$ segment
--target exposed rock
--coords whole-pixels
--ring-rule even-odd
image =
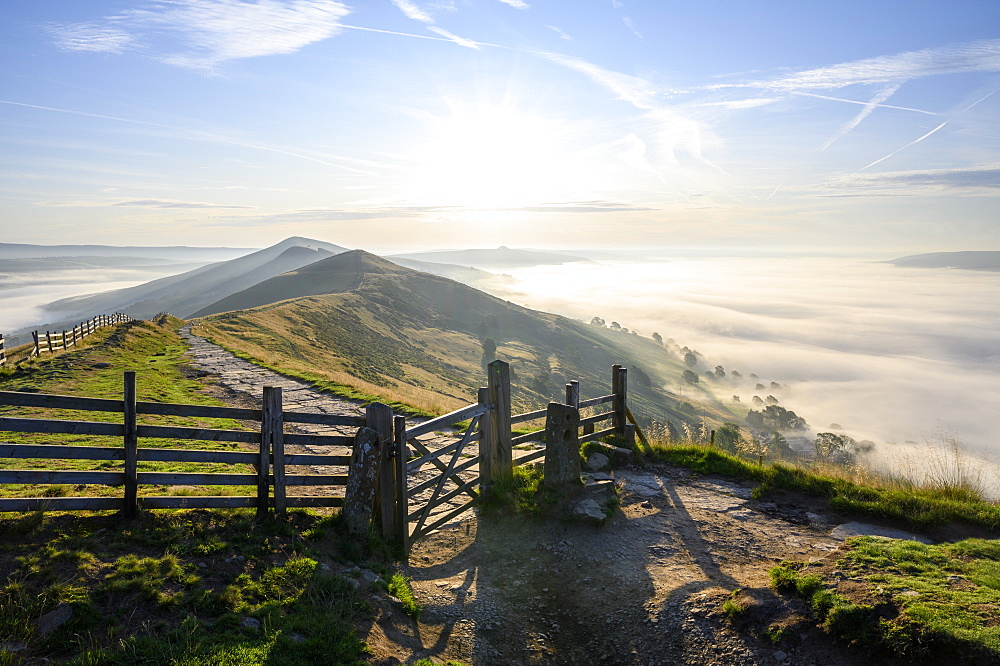
[[[600,504],[595,499],[585,499],[573,504],[572,515],[580,517],[594,520],[602,523],[607,518]]]
[[[54,610],[41,616],[37,623],[37,630],[40,635],[46,635],[51,633],[57,629],[71,618],[73,613],[72,608],[68,603],[60,603]]]
[[[255,618],[249,617],[244,617],[241,623],[241,627],[247,629],[255,631],[260,630],[261,626],[261,621]]]
[[[831,531],[830,536],[841,541],[854,536],[878,536],[896,539],[917,541],[926,544],[932,544],[933,540],[903,530],[857,522],[849,522],[837,526]]]
[[[589,470],[598,471],[607,467],[610,461],[608,457],[602,453],[598,452],[594,452],[587,460],[586,466]]]

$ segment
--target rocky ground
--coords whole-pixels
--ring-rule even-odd
[[[398,602],[373,588],[369,594],[378,611],[374,620],[360,627],[370,647],[372,664],[398,664],[425,657],[479,664],[869,664],[872,656],[836,643],[813,626],[808,610],[799,601],[779,598],[768,590],[768,570],[782,559],[817,559],[833,557],[844,538],[861,533],[913,536],[861,523],[840,524],[816,499],[789,493],[751,499],[752,485],[694,476],[682,469],[656,465],[640,468],[625,467],[610,473],[620,495],[620,508],[601,526],[585,520],[538,519],[467,513],[414,544],[405,573],[412,578],[415,595],[424,608],[417,621],[404,614]],[[358,415],[359,405],[313,392],[307,386],[235,358],[184,329],[191,346],[192,364],[238,402],[258,400],[264,384],[282,386],[286,409]],[[722,604],[738,589],[749,611],[733,621],[721,611]]]

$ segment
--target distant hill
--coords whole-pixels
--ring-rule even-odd
[[[386,257],[392,261],[397,258],[433,262],[472,266],[488,269],[521,268],[539,265],[556,265],[573,262],[590,261],[584,257],[523,249],[512,249],[504,246],[493,249],[446,250],[394,255]]]
[[[14,259],[56,257],[115,257],[132,258],[139,257],[181,262],[214,262],[232,259],[254,251],[254,248],[200,247],[177,246],[155,247],[132,246],[80,245],[44,245],[0,243],[0,259]]]
[[[521,307],[455,281],[404,267],[355,249],[265,281],[206,307],[201,312],[232,310],[203,319],[196,329],[214,340],[274,366],[306,373],[429,409],[444,410],[474,401],[477,388],[484,383],[484,365],[496,356],[512,363],[515,402],[524,407],[538,407],[553,399],[563,400],[565,382],[579,378],[585,399],[610,392],[610,365],[620,362],[630,368],[631,407],[636,415],[662,420],[717,423],[732,418],[705,391],[693,386],[685,404],[662,387],[675,385],[684,368],[678,359],[652,340]]]
[[[1000,251],[961,251],[959,252],[941,252],[921,254],[902,257],[886,262],[901,267],[940,268],[948,268],[985,271],[1000,271]]]
[[[387,258],[394,263],[415,270],[453,279],[466,284],[474,285],[478,282],[496,279],[500,277],[494,273],[467,266],[417,260],[396,255]]]
[[[121,311],[138,318],[148,318],[160,312],[167,312],[183,318],[224,297],[285,272],[293,270],[346,250],[334,244],[298,237],[292,237],[270,247],[235,259],[207,265],[181,274],[163,278],[133,287],[91,295],[59,300],[49,304],[45,308],[71,319],[95,313]]]

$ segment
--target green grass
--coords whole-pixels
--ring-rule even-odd
[[[905,489],[857,483],[839,476],[812,471],[789,463],[752,462],[710,447],[691,445],[670,446],[654,445],[651,455],[653,459],[688,468],[703,474],[717,474],[729,477],[756,481],[761,484],[754,492],[754,497],[761,497],[774,488],[794,490],[826,498],[830,508],[839,512],[895,521],[919,528],[940,525],[954,521],[1000,530],[1000,505],[972,496],[915,487]]]
[[[414,597],[413,591],[408,579],[401,572],[395,572],[388,578],[387,585],[387,589],[388,593],[400,600],[407,615],[417,619],[422,609]]]
[[[141,401],[210,405],[222,404],[203,393],[201,384],[183,375],[185,345],[176,332],[182,321],[171,318],[161,326],[148,322],[135,322],[107,328],[87,338],[85,345],[70,351],[34,359],[14,372],[0,377],[0,391],[23,391],[107,398],[122,396],[124,370],[134,370],[137,375],[137,397]],[[107,486],[85,486],[6,484],[0,487],[0,497],[68,496],[72,495],[119,496],[121,489]],[[122,423],[121,413],[0,406],[0,416],[111,422]],[[63,460],[56,459],[11,459],[3,462],[7,469],[83,470],[119,471],[122,461]],[[14,443],[121,447],[120,438],[83,435],[56,435],[25,433],[4,433],[4,440]],[[221,473],[250,471],[248,466],[217,463],[139,462],[139,471]],[[239,422],[231,420],[142,415],[140,423],[220,429],[246,430]],[[241,450],[241,446],[234,443],[143,438],[140,442],[142,448],[194,448],[208,450]],[[248,493],[246,487],[228,486],[200,487],[196,489],[142,485],[139,492],[143,495],[159,495],[192,493],[211,495]]]
[[[854,642],[886,649],[899,656],[927,656],[965,653],[992,663],[1000,658],[1000,546],[999,540],[971,539],[959,542],[934,545],[875,537],[858,537],[848,541],[847,550],[837,564],[841,576],[865,583],[869,598],[852,601],[837,591],[836,580],[827,569],[816,569],[825,575],[810,571],[811,567],[798,563],[785,563],[771,570],[772,586],[779,592],[794,592],[805,598],[821,623],[829,632]]]
[[[539,515],[546,502],[545,492],[542,486],[543,475],[538,465],[522,465],[513,467],[510,475],[494,480],[490,487],[490,491],[483,501],[483,505],[487,510],[495,512],[513,512],[528,515]]]
[[[0,549],[0,560],[7,575],[0,582],[0,634],[5,642],[26,647],[0,658],[0,663],[37,663],[43,659],[72,664],[357,664],[364,647],[355,634],[353,623],[371,613],[371,607],[360,598],[353,584],[333,571],[354,562],[364,563],[380,553],[348,539],[339,517],[326,517],[307,511],[292,511],[287,522],[258,523],[250,510],[165,511],[144,515],[138,523],[125,524],[105,515],[34,514],[0,517],[0,531],[10,536]],[[72,619],[48,636],[39,635],[34,620],[63,603],[73,608]],[[328,573],[318,565],[321,558],[333,563]]]

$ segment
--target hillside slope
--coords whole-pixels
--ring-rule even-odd
[[[48,310],[58,311],[61,317],[73,312],[83,317],[92,312],[123,311],[137,318],[148,318],[160,312],[168,312],[180,317],[187,317],[201,308],[230,294],[280,274],[344,251],[343,247],[320,241],[297,237],[292,237],[268,248],[231,260],[208,265],[177,275],[166,277],[133,287],[56,301],[46,306]]]
[[[705,392],[693,387],[685,403],[660,387],[674,385],[683,369],[677,358],[653,341],[521,307],[449,279],[409,269],[362,251],[349,251],[261,283],[203,309],[203,313],[230,311],[203,319],[197,329],[215,341],[275,366],[318,376],[430,410],[446,409],[474,401],[477,388],[485,383],[483,367],[496,357],[511,362],[515,404],[535,409],[551,399],[563,401],[566,381],[580,379],[583,398],[610,393],[610,366],[618,362],[630,368],[630,405],[637,418],[695,422],[704,418],[712,422],[733,418]]]

